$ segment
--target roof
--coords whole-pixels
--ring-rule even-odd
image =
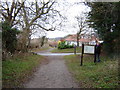
[[[68,38],[66,39],[64,40],[66,41],[78,41],[75,39]]]
[[[77,41],[77,34],[72,34],[74,35],[69,35],[64,38],[65,41]],[[91,39],[85,38],[81,38],[80,37],[79,42],[88,42],[96,40],[95,39],[93,36]]]
[[[82,38],[78,40],[80,41],[78,42],[89,42],[91,40]],[[65,39],[65,41],[77,41],[77,39],[74,39],[69,38]]]

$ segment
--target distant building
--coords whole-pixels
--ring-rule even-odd
[[[81,35],[80,39],[79,40],[79,46],[82,46],[82,44],[88,44],[95,45],[95,41],[96,37],[88,38],[85,37]],[[75,34],[71,34],[73,35],[69,35],[65,37],[64,36],[64,40],[71,45],[77,45],[77,35]]]
[[[77,46],[77,34],[72,34],[68,35],[62,38],[63,37],[59,38],[55,38],[49,39],[49,45],[53,47],[57,47],[58,43],[63,42],[61,41],[66,41],[66,44],[75,45]],[[79,46],[83,46],[81,45],[84,44],[95,45],[96,43],[96,37],[94,36],[86,36],[82,34],[80,37],[79,42]],[[99,41],[102,42],[104,41]]]
[[[89,42],[90,45],[95,45],[96,43],[96,37],[94,36],[92,36]]]
[[[65,40],[67,44],[68,43],[71,45],[77,45],[77,41],[76,43],[77,39],[77,35],[75,34],[71,35],[69,35],[65,37],[64,38],[64,42]]]
[[[65,41],[64,38],[65,37],[59,37],[55,38],[51,38],[48,40],[49,46],[53,47],[57,47],[59,43]],[[67,44],[67,43],[66,42],[66,44]]]

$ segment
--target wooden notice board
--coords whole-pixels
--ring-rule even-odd
[[[95,57],[96,52],[95,54],[96,49],[96,45],[86,45],[82,44],[82,48],[81,61],[81,67],[83,63],[83,54],[87,54],[94,55],[94,62],[96,62],[96,55]]]

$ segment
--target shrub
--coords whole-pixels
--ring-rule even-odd
[[[4,49],[8,51],[6,52],[14,53],[17,45],[17,36],[20,32],[18,29],[14,28],[13,28],[10,26],[9,26],[8,22],[4,22],[0,23],[0,24],[2,27],[2,44],[3,42],[2,47]]]
[[[65,44],[67,43],[64,41],[60,42],[58,45],[58,49],[62,49],[71,48],[75,47],[73,45],[69,45],[69,43]]]

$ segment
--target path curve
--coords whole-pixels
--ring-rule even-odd
[[[34,74],[33,78],[31,78],[31,80],[27,83],[25,84],[25,88],[77,88],[79,87],[77,83],[75,81],[71,74],[68,70],[65,64],[65,61],[63,60],[63,56],[46,56],[47,63],[43,64],[39,67],[38,67],[36,72]],[[46,52],[46,53],[51,52],[49,51],[53,49],[51,49]],[[44,51],[43,53],[45,53]]]

